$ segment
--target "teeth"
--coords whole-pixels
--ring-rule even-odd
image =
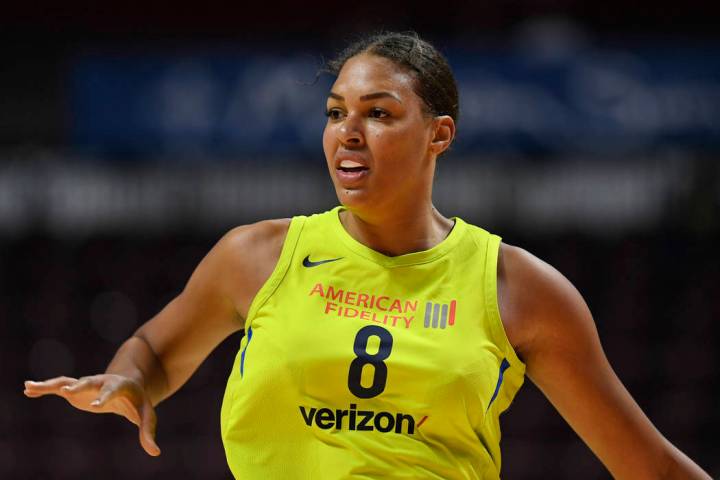
[[[364,167],[364,165],[360,163],[350,160],[343,160],[340,165],[340,167],[345,168],[351,168]]]

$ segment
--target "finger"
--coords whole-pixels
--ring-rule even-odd
[[[119,390],[113,384],[105,383],[100,390],[98,397],[93,401],[89,404],[94,407],[101,408],[109,401],[115,397]]]
[[[82,377],[78,381],[71,385],[66,385],[60,388],[61,393],[79,393],[89,389],[97,387],[97,380],[90,377]]]
[[[154,410],[152,406],[149,402],[145,402],[142,408],[141,421],[139,431],[140,442],[144,450],[151,456],[158,456],[161,452],[159,447],[155,441],[155,437],[157,422],[157,418]]]
[[[74,384],[78,379],[62,376],[64,377],[58,377],[44,381],[39,382],[31,381],[27,381],[24,383],[26,395],[34,397],[41,396],[47,394],[58,394],[61,387]]]
[[[40,392],[27,389],[23,391],[26,397],[33,398],[43,397],[41,396],[56,394],[52,392]]]

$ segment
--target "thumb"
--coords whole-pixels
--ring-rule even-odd
[[[139,427],[139,437],[141,445],[148,454],[152,456],[160,456],[161,451],[156,442],[155,439],[157,420],[156,414],[154,409],[149,401],[145,401],[141,408],[141,421]]]

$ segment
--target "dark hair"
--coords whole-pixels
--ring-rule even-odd
[[[328,62],[324,71],[337,76],[344,65],[349,59],[359,54],[367,53],[386,58],[407,69],[416,76],[415,92],[423,101],[428,112],[433,115],[450,115],[457,124],[459,113],[459,105],[457,85],[454,76],[446,59],[434,46],[423,40],[414,32],[399,33],[395,32],[383,32],[367,36],[349,45],[334,59]]]

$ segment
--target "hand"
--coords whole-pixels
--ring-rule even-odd
[[[155,436],[157,421],[156,413],[148,396],[142,387],[136,381],[124,376],[112,374],[101,374],[78,379],[67,377],[58,377],[40,382],[26,381],[24,394],[29,397],[35,398],[47,395],[56,395],[64,398],[73,406],[78,409],[94,413],[113,413],[123,416],[133,423],[138,426],[141,446],[150,456],[158,456],[161,452],[155,441]]]

